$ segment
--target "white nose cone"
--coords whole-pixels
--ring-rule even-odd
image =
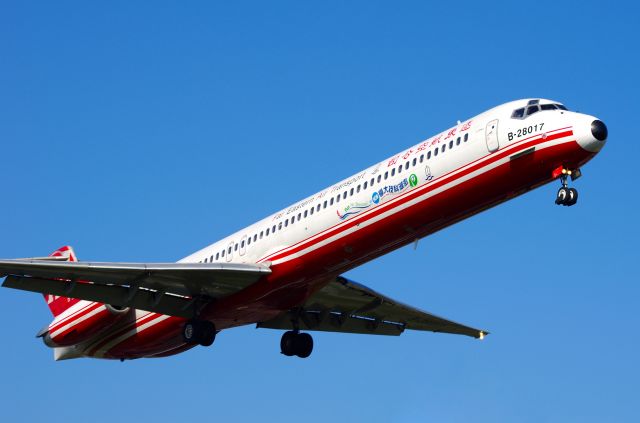
[[[608,131],[606,126],[603,122],[592,116],[585,115],[581,115],[574,127],[574,131],[577,141],[582,148],[590,152],[597,153],[602,149],[606,142]]]

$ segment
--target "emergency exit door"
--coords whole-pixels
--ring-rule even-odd
[[[494,152],[499,149],[498,132],[498,120],[493,120],[487,123],[485,134],[487,147],[489,152]]]

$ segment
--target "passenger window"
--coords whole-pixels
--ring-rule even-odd
[[[443,153],[444,152],[446,148],[446,144],[443,144],[442,147],[441,152]]]
[[[316,211],[318,211],[319,212],[321,208],[321,204],[318,204],[316,207]]]
[[[427,156],[427,160],[431,158],[431,151],[428,151]]]
[[[287,227],[288,227],[288,219],[286,219],[284,223],[284,226]]]
[[[310,210],[310,213],[308,214],[313,215],[314,211],[314,210],[313,206]]]
[[[417,158],[414,158],[412,162],[412,166],[416,166],[417,160]]]
[[[464,142],[467,142],[468,138],[468,133],[466,133],[464,137]]]
[[[449,148],[450,150],[453,146],[453,141],[452,139],[449,143]]]
[[[419,162],[420,160],[420,163],[423,163],[424,159],[424,154],[421,154],[420,158]]]
[[[370,182],[370,186],[373,186],[375,181],[375,178],[371,178]]]
[[[344,191],[343,195],[343,199],[346,199],[347,197],[347,191]]]
[[[305,219],[307,217],[308,213],[307,209],[306,211],[305,209],[303,216]]]
[[[275,233],[276,229],[276,225],[273,225],[272,229],[272,233]]]
[[[224,249],[221,253],[221,257],[224,257],[225,255],[225,251]]]
[[[392,178],[395,174],[395,168],[393,168],[391,172],[391,173]]]
[[[334,202],[334,198],[332,197],[330,200],[330,205],[332,206]]]
[[[220,253],[216,253],[215,260],[216,258],[216,262],[219,258]]]
[[[386,171],[384,175],[384,176],[385,181],[388,177],[388,171]]]
[[[251,243],[251,239],[252,241],[251,235],[247,240],[247,245],[250,245]]]
[[[359,184],[356,189],[356,192],[359,193],[361,188],[360,184]]]
[[[253,240],[255,242],[256,242],[258,237],[257,232],[255,235],[254,233]]]
[[[410,164],[408,161],[405,163],[405,170],[407,170],[409,168]],[[415,158],[414,160],[414,166],[415,164]]]
[[[266,232],[266,236],[268,236],[270,232],[270,228],[267,228]]]
[[[434,156],[437,156],[439,151],[439,150],[437,147],[434,151]]]
[[[378,184],[379,182],[380,184],[382,177],[381,173],[380,175],[378,175],[377,180]]]
[[[365,181],[363,187],[364,190],[366,190],[368,185],[368,181]]]
[[[336,195],[336,203],[338,203],[340,201],[341,197],[339,194],[337,197]]]
[[[354,192],[354,188],[351,188],[350,191],[349,195],[352,196],[353,196]]]
[[[245,243],[244,239],[241,243],[241,248],[244,248],[245,244]]]
[[[238,249],[238,244],[236,243],[234,247],[234,251],[237,251]]]
[[[301,213],[298,213],[297,220],[300,221],[301,219]]]
[[[398,168],[398,173],[399,175],[402,171],[403,167],[401,164]]]
[[[456,141],[456,145],[460,145],[461,139],[459,136]]]

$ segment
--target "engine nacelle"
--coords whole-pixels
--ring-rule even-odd
[[[50,347],[70,346],[83,342],[100,333],[110,328],[129,313],[130,307],[123,308],[101,303],[92,303],[88,306],[72,314],[53,321],[49,326],[49,330],[43,338],[45,344]]]

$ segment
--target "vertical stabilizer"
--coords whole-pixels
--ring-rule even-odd
[[[44,294],[44,297],[54,317],[57,316],[79,301],[78,299]],[[49,257],[57,257],[63,260],[75,262],[77,258],[71,246],[64,246],[53,252]]]

